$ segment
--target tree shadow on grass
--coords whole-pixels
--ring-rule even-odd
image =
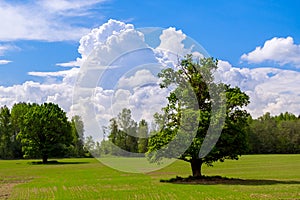
[[[170,183],[179,184],[185,184],[198,185],[196,184],[203,185],[215,185],[219,184],[230,185],[251,185],[255,186],[260,185],[265,185],[286,184],[300,184],[300,181],[286,180],[278,180],[258,179],[246,179],[230,178],[218,176],[208,176],[194,177],[190,176],[186,178],[183,178],[178,176],[175,178],[173,178],[165,180],[160,180],[160,182]]]
[[[81,162],[63,162],[55,160],[50,160],[46,163],[41,162],[43,161],[36,161],[30,162],[27,164],[36,165],[61,165],[76,164],[85,164],[90,163],[85,161]]]

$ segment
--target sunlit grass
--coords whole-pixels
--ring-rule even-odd
[[[216,163],[214,167],[203,167],[203,173],[206,175],[219,175],[234,178],[239,178],[249,180],[256,179],[255,184],[246,184],[225,184],[193,185],[181,184],[161,183],[159,179],[165,179],[172,178],[177,175],[185,177],[191,175],[189,163],[178,161],[160,170],[145,174],[119,172],[100,163],[95,159],[63,159],[57,160],[63,164],[40,165],[36,164],[31,164],[31,160],[22,160],[0,161],[0,188],[6,187],[10,186],[10,199],[295,199],[300,198],[300,155],[250,155],[244,156],[239,161],[226,161],[223,163]],[[129,162],[138,162],[136,158],[132,158]],[[126,164],[124,160],[120,164]],[[0,190],[0,200],[1,198],[1,189]]]

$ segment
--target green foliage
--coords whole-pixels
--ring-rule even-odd
[[[1,108],[0,109],[0,158],[4,159],[13,158],[13,150],[12,146],[14,138],[13,137],[13,131],[12,127],[10,110],[5,106]]]
[[[58,105],[51,103],[45,103],[41,105],[34,104],[30,106],[24,117],[23,125],[18,135],[18,139],[20,139],[22,145],[22,149],[24,153],[24,157],[33,157],[42,158],[45,164],[50,156],[62,156],[66,146],[69,146],[72,141],[71,128],[70,124],[66,116],[66,114]]]
[[[164,157],[175,157],[191,163],[192,170],[194,176],[201,176],[201,167],[202,163],[211,164],[216,161],[224,161],[224,159],[238,159],[238,156],[246,152],[247,146],[246,136],[247,120],[249,114],[242,108],[249,103],[249,97],[238,88],[232,88],[229,86],[214,82],[213,74],[217,67],[218,61],[212,58],[202,58],[199,62],[195,62],[191,55],[187,55],[180,63],[177,70],[169,68],[164,70],[158,75],[162,80],[161,88],[175,86],[175,88],[170,94],[168,98],[168,105],[163,109],[164,113],[160,115],[156,114],[155,118],[160,128],[156,132],[149,140],[148,155],[151,161],[156,162],[160,161]],[[225,113],[225,124],[220,137],[216,144],[209,154],[202,158],[199,157],[199,152],[203,144],[208,129],[211,124],[217,124]],[[183,146],[187,145],[189,140],[193,141],[182,155],[178,155],[176,145],[184,144]],[[219,111],[212,117],[212,104],[220,106]],[[221,104],[224,98],[220,92],[225,91],[226,99],[225,106]],[[178,138],[182,140],[175,142],[176,146],[166,145]],[[194,131],[192,126],[196,126],[196,135],[191,135]],[[215,135],[211,134],[208,138],[213,141]]]
[[[70,157],[83,157],[85,156],[87,152],[84,151],[84,125],[82,120],[80,116],[76,115],[72,117],[71,122],[71,129],[72,139],[73,137],[71,144],[69,148],[69,151]]]
[[[20,129],[23,125],[23,118],[27,111],[30,105],[25,103],[19,103],[14,105],[11,111],[10,111],[8,107],[4,106],[0,109],[0,158],[5,159],[22,158],[22,153],[21,144],[19,140],[17,140],[17,136],[20,131]]]
[[[35,104],[29,104],[22,102],[23,103],[14,104],[14,105],[11,110],[11,115],[12,123],[14,127],[13,127],[16,134],[20,132],[20,131],[24,126],[24,117],[26,113],[27,113],[31,106],[37,105]]]
[[[108,154],[118,156],[127,156],[131,153],[144,153],[147,151],[148,143],[148,125],[146,121],[142,119],[138,125],[132,118],[130,109],[124,108],[117,116],[116,118],[112,118],[108,127],[107,128],[109,132],[108,135],[108,140],[103,139],[100,146],[101,146],[99,151],[101,155]]]
[[[84,150],[86,151],[85,156],[88,157],[92,157],[92,154],[95,153],[96,142],[94,141],[92,136],[87,136],[84,141]]]
[[[80,116],[76,116],[72,117],[71,122],[67,121],[66,113],[60,109],[57,105],[51,103],[40,105],[21,102],[13,105],[11,111],[4,105],[0,110],[0,159],[27,158],[33,158],[42,157],[45,151],[49,156],[70,157],[85,157],[88,152],[83,149],[84,126]],[[41,148],[45,149],[49,148],[50,154],[45,150],[41,151]]]
[[[139,153],[143,153],[147,152],[148,144],[148,133],[149,127],[148,129],[148,124],[145,120],[141,120],[139,123],[137,131],[138,141],[138,151]]]
[[[136,153],[137,151],[137,139],[136,135],[137,127],[137,123],[132,119],[131,118],[131,110],[129,109],[124,108],[118,115],[117,120],[118,126],[120,130],[118,131],[119,133],[119,141],[117,145],[118,146],[124,150],[130,152]]]
[[[281,114],[277,116],[271,116],[270,113],[267,113],[257,119],[250,119],[249,138],[250,148],[249,152],[257,154],[280,153],[300,153],[300,119],[293,114],[286,112]]]
[[[14,158],[21,158],[23,157],[22,146],[20,140],[17,140],[17,136],[20,132],[20,131],[24,126],[24,117],[32,105],[24,102],[22,102],[20,103],[14,104],[11,110],[11,120],[13,128],[14,134],[14,150],[15,154]],[[34,103],[33,105],[35,105]]]

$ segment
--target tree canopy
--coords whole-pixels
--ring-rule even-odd
[[[58,105],[51,103],[45,103],[41,105],[34,104],[29,106],[29,108],[24,117],[23,126],[22,124],[20,132],[18,135],[22,145],[22,149],[26,157],[33,157],[42,158],[43,163],[47,163],[49,156],[61,156],[62,153],[65,147],[71,144],[72,140],[70,123],[67,118],[66,114]]]

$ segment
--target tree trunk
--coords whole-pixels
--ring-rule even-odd
[[[200,159],[192,159],[190,163],[191,163],[191,165],[193,177],[201,177],[202,175],[201,170],[202,164],[202,160]]]
[[[48,155],[44,155],[42,156],[43,164],[46,164],[48,160]]]

